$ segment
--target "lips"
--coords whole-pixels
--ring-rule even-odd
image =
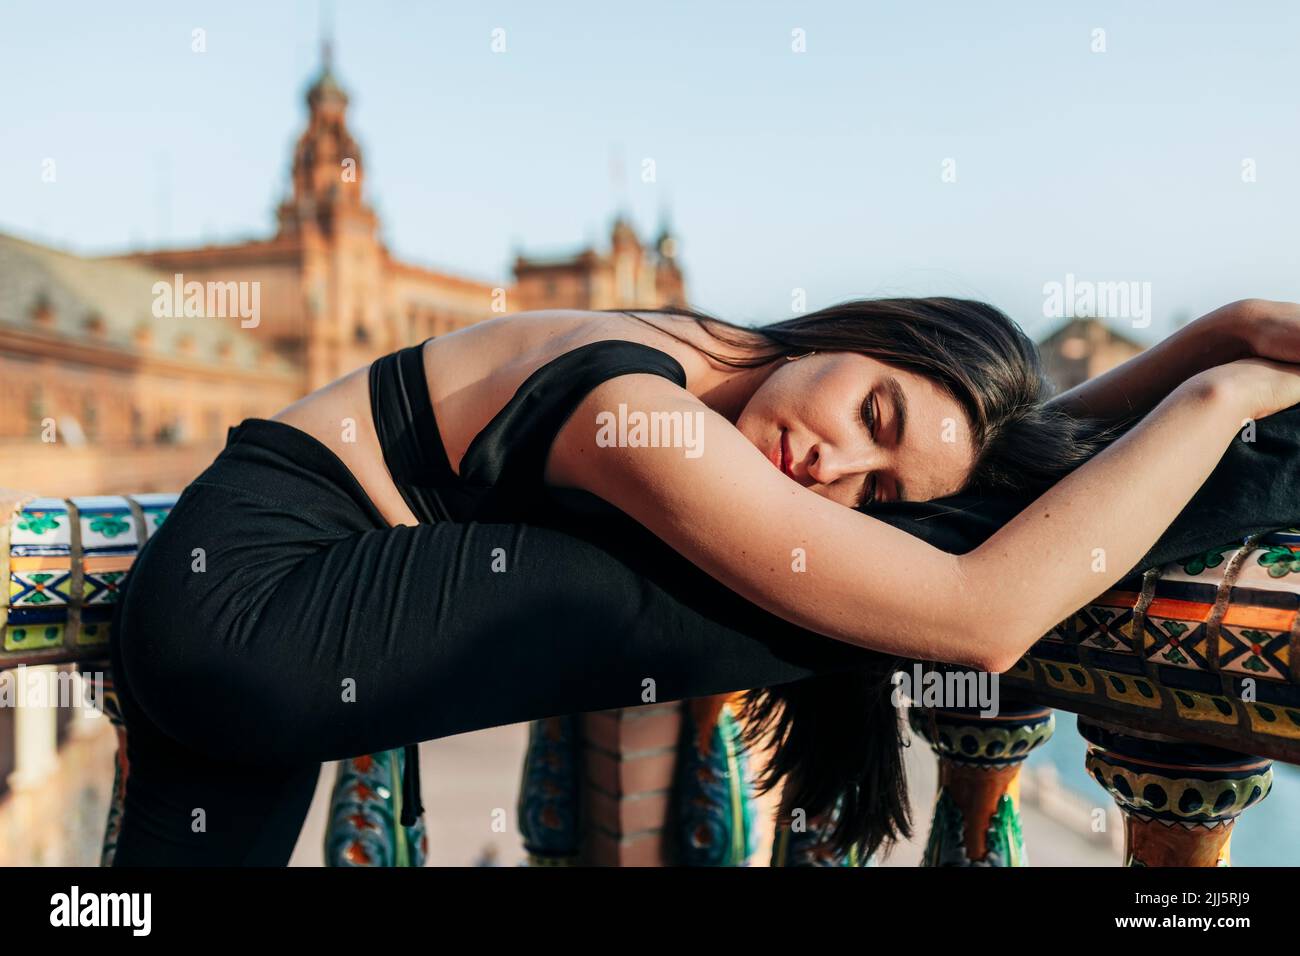
[[[788,440],[788,432],[782,428],[779,440],[771,455],[774,465],[781,471],[793,480],[797,480],[791,470],[790,464],[792,456]]]

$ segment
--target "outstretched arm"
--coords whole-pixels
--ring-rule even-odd
[[[1258,418],[1300,402],[1300,368],[1251,359],[1203,372],[1178,387],[1134,428],[1056,484],[977,549],[962,556],[946,553],[890,525],[826,499],[790,480],[728,422],[687,392],[658,376],[634,373],[609,379],[588,394],[558,434],[548,459],[547,482],[589,491],[628,514],[693,563],[752,603],[805,629],[885,653],[1003,671],[1055,624],[1118,581],[1145,553],[1207,478],[1247,416]],[[598,416],[623,404],[630,411],[700,415],[704,454],[689,458],[681,447],[605,447],[598,443]]]
[[[1204,370],[1256,354],[1251,337],[1262,307],[1281,303],[1262,303],[1258,300],[1242,300],[1219,308],[1193,321],[1157,344],[1101,375],[1080,384],[1052,398],[1047,404],[1058,406],[1076,417],[1095,418],[1111,422],[1133,415],[1140,418],[1181,383]]]

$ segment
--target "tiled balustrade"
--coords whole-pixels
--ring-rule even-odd
[[[1300,761],[1300,529],[1255,536],[1122,581],[1047,634],[1002,680],[998,715],[982,718],[973,710],[912,711],[912,724],[939,754],[940,787],[925,860],[932,865],[1023,865],[1028,857],[1019,831],[1017,778],[1021,763],[1054,729],[1053,708],[1075,712],[1088,745],[1087,770],[1119,803],[1126,820],[1127,862],[1134,865],[1227,864],[1230,831],[1238,815],[1269,794],[1271,760]],[[739,865],[751,858],[757,831],[747,758],[740,748],[732,701],[712,698],[534,722],[519,798],[520,829],[534,865]],[[0,492],[0,574],[7,583],[0,611],[0,668],[67,662],[108,676],[102,700],[119,733],[118,778],[104,842],[104,860],[111,857],[126,763],[107,659],[110,611],[138,549],[165,519],[175,495],[51,499]],[[325,851],[333,865],[421,865],[426,849],[423,820],[410,829],[396,824],[402,751],[358,757],[344,764],[335,787]],[[818,837],[821,820],[794,831],[784,818],[773,840],[772,865],[857,865],[827,852]]]

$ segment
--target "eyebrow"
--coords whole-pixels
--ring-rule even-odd
[[[905,432],[907,413],[907,400],[902,388],[895,377],[889,377],[885,379],[885,388],[889,395],[896,421],[895,434],[895,445],[901,445]],[[896,479],[895,486],[898,500],[909,500],[906,496],[904,487],[901,481]]]

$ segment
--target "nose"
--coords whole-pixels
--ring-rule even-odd
[[[811,449],[807,471],[810,477],[819,485],[830,485],[847,477],[863,475],[883,468],[885,464],[883,452],[878,446],[866,443],[850,448],[846,448],[825,442],[818,442]]]

